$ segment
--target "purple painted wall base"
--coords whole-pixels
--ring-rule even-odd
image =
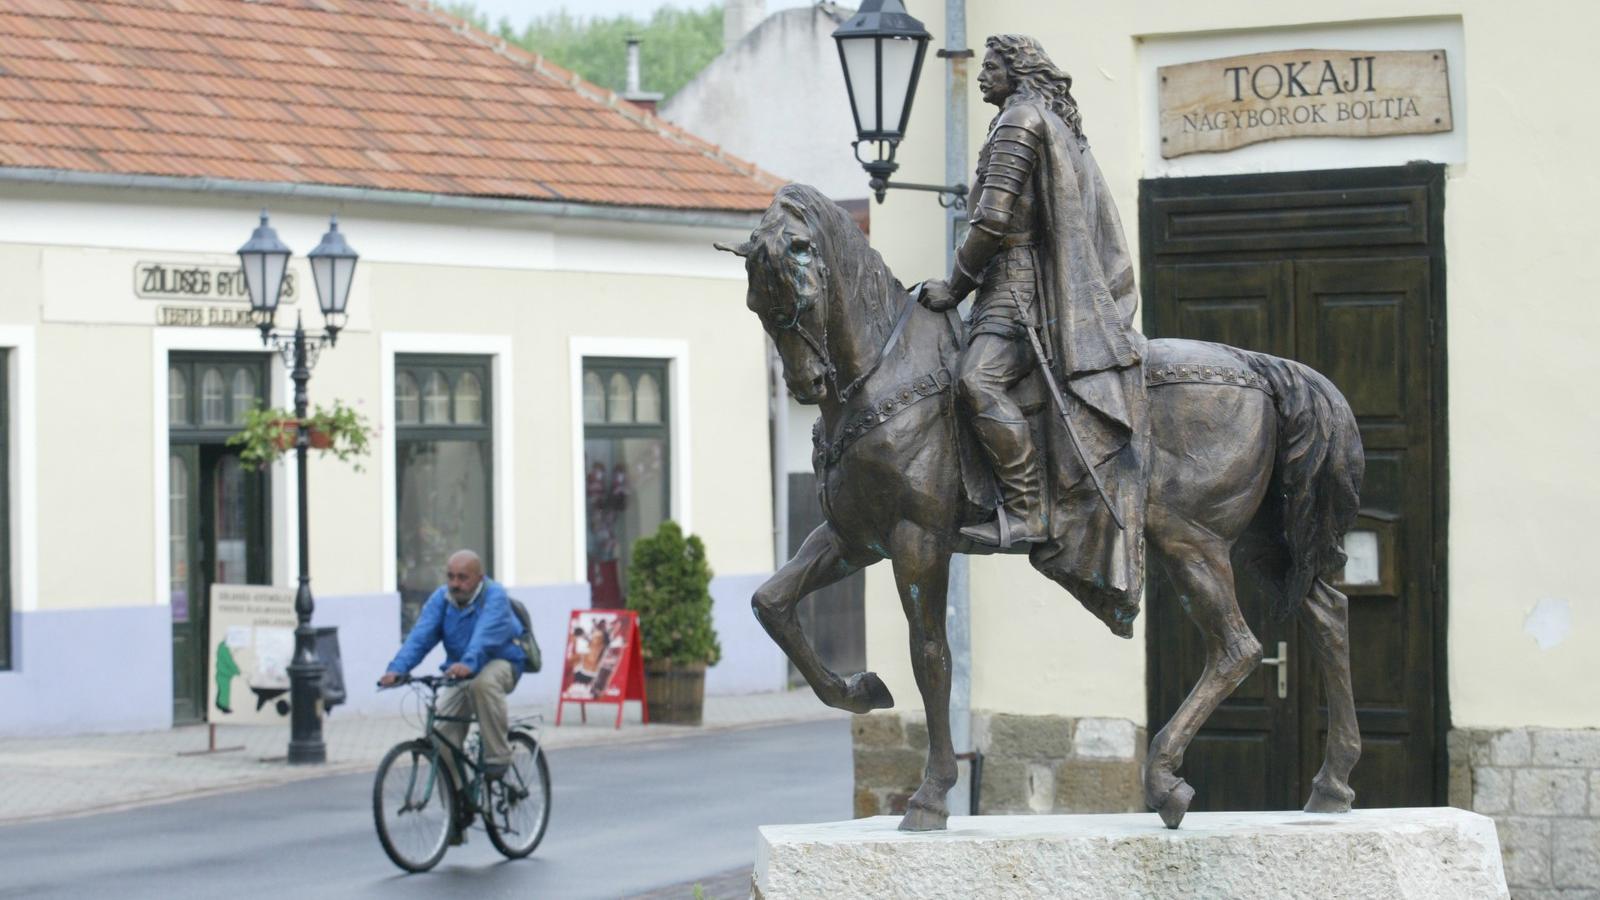
[[[168,607],[149,605],[14,614],[13,621],[14,670],[0,672],[0,737],[163,729],[172,725],[171,619]],[[338,627],[347,701],[328,712],[328,728],[348,716],[398,714],[404,692],[378,692],[375,684],[399,647],[399,599],[396,593],[318,597],[313,623]],[[750,614],[750,597],[767,575],[720,576],[712,582],[713,618],[723,649],[722,661],[707,672],[707,694],[738,694],[784,690],[787,672],[784,657]],[[523,675],[513,696],[514,702],[553,704],[559,691],[566,630],[571,610],[589,607],[587,584],[513,586],[508,591],[527,605],[545,662],[542,672]],[[436,672],[444,656],[438,648],[415,671]]]
[[[14,669],[0,673],[0,736],[88,733],[169,728],[172,718],[171,614],[167,606],[149,605],[19,613],[13,614]]]

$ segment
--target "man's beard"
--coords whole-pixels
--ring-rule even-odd
[[[448,588],[447,591],[450,598],[458,605],[466,603],[471,597],[473,592],[465,589],[458,590],[453,588]]]

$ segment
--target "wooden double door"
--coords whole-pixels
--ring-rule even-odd
[[[1398,168],[1143,181],[1140,199],[1145,332],[1150,336],[1205,339],[1299,360],[1328,376],[1352,404],[1360,429],[1367,462],[1358,520],[1345,542],[1350,560],[1336,586],[1350,598],[1350,657],[1364,753],[1351,778],[1359,807],[1436,805],[1444,802],[1444,568],[1445,450],[1443,166],[1414,165]],[[1322,759],[1327,716],[1318,670],[1296,623],[1272,621],[1270,600],[1241,580],[1239,600],[1247,620],[1275,665],[1263,665],[1216,711],[1187,752],[1181,774],[1197,787],[1196,810],[1293,809],[1303,805]],[[1197,679],[1205,656],[1199,633],[1182,612],[1173,589],[1159,566],[1152,567],[1147,598],[1148,710],[1152,733],[1169,719]]]

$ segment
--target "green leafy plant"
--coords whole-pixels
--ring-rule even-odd
[[[715,664],[720,660],[721,650],[711,617],[712,599],[708,588],[713,574],[707,560],[704,544],[698,536],[685,536],[680,526],[668,519],[654,535],[635,541],[628,572],[627,607],[639,613],[643,659],[676,665]]]
[[[240,460],[246,464],[258,468],[265,468],[295,446],[298,428],[307,427],[309,445],[323,454],[330,454],[343,462],[349,462],[357,472],[364,470],[357,458],[369,454],[372,429],[365,417],[336,399],[331,407],[326,408],[319,405],[301,422],[290,411],[277,408],[258,407],[246,413],[242,429],[227,440],[229,446],[241,447]]]

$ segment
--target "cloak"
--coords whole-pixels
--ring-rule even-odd
[[[1036,569],[1067,589],[1116,633],[1129,638],[1144,584],[1144,525],[1149,452],[1149,425],[1142,359],[1145,341],[1131,326],[1138,300],[1131,257],[1111,194],[1091,154],[1062,119],[1035,100],[1024,100],[1029,117],[1039,122],[1040,156],[1032,176],[1039,221],[1037,264],[1043,343],[1089,463],[1094,465],[1127,530],[1119,529],[1097,492],[1053,405],[1042,424],[1049,537],[1033,547],[1029,559]]]

